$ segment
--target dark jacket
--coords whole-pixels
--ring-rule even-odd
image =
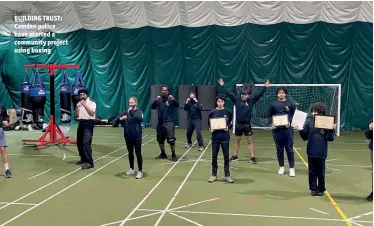
[[[254,94],[248,96],[248,99],[244,102],[241,97],[238,96],[233,93],[229,89],[225,89],[228,96],[235,106],[236,116],[236,122],[241,123],[248,123],[248,125],[251,121],[252,116],[253,106],[263,95],[266,90],[266,87],[262,87],[264,88],[259,92],[255,92]]]
[[[308,141],[307,146],[307,153],[308,157],[324,158],[325,159],[327,158],[328,150],[328,141],[333,141],[335,138],[335,131],[328,130],[315,128],[314,125],[314,120],[310,120],[304,127],[303,130],[299,131],[301,137],[304,141]]]
[[[9,116],[7,112],[7,110],[3,104],[0,104],[0,128],[4,127],[3,126],[3,121],[9,121]]]
[[[161,100],[156,100],[152,103],[151,108],[153,109],[157,109],[158,111],[158,123],[171,122],[173,121],[173,109],[179,107],[179,103],[175,100],[170,100],[166,97],[167,98],[161,98]]]
[[[281,115],[288,115],[288,119],[291,126],[292,120],[292,119],[296,110],[296,104],[292,101],[288,99],[284,100],[286,101],[275,100],[270,106],[269,111],[269,116],[271,123],[272,121],[272,116]],[[283,129],[280,127],[276,129]]]
[[[130,112],[126,111],[121,114],[121,117],[126,115],[127,117],[128,118],[124,120],[124,137],[127,139],[141,139],[142,137],[142,129],[141,124],[143,120],[143,112],[139,109],[135,109],[137,110],[130,110]]]
[[[370,130],[368,127],[367,130],[365,132],[365,137],[370,140],[369,147],[369,148],[372,152],[373,148],[373,130]],[[372,119],[369,123],[369,124],[373,122],[373,121]]]
[[[202,112],[201,114],[202,108],[202,104],[198,102],[193,101],[195,100],[191,100],[186,104],[184,106],[184,110],[187,111],[188,111],[189,119],[202,119]]]
[[[232,122],[233,116],[232,118],[232,113],[229,109],[225,108],[221,110],[216,109],[212,109],[209,114],[208,119],[208,124],[210,129],[210,119],[215,118],[226,118],[226,123],[228,127],[228,129],[227,131],[223,130],[217,130],[212,133],[212,138],[211,138],[213,142],[229,142],[230,140],[230,134],[229,129],[233,128],[232,127]]]

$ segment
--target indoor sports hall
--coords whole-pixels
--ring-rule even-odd
[[[369,226],[373,224],[372,180],[372,137],[365,136],[372,130],[373,106],[373,2],[327,2],[214,2],[148,2],[108,2],[88,1],[76,2],[18,1],[0,3],[0,100],[1,108],[0,147],[4,147],[0,172],[0,225],[80,225],[180,226],[275,225],[302,226],[323,225]],[[223,145],[218,154],[218,174],[215,182],[210,184],[216,129],[230,135],[229,157],[233,157],[241,111],[238,104],[230,99],[229,91],[238,98],[248,95],[249,100],[256,99],[261,90],[265,90],[252,105],[250,129],[256,163],[248,150],[247,137],[241,137],[237,161],[229,161],[229,170],[233,183],[229,183],[224,171]],[[288,155],[284,154],[284,174],[280,175],[275,134],[277,119],[268,112],[279,96],[279,86],[286,92],[286,98],[294,103],[297,111],[285,127],[292,132],[295,175],[291,176]],[[311,121],[322,137],[331,132],[335,139],[328,142],[325,170],[326,191],[319,195],[310,195],[310,139],[304,142],[297,128],[298,122],[304,129]],[[127,175],[130,160],[126,133],[139,132],[143,168],[141,177],[135,179],[137,174]],[[201,104],[201,135],[203,146],[198,140],[196,126],[190,145],[186,135],[192,119],[185,107],[191,100]],[[172,126],[160,132],[161,106],[153,107],[164,95],[166,89],[167,109],[178,101],[178,105],[169,112]],[[219,106],[220,97],[224,99],[224,108],[233,115],[224,118],[225,128],[213,123],[212,115]],[[78,149],[81,141],[92,149],[92,168],[76,164],[82,157]],[[83,93],[95,104],[93,118],[85,119],[78,109],[90,109],[81,99]],[[87,131],[80,137],[81,125],[91,120],[94,124],[92,143],[84,141]],[[322,102],[326,107],[326,114],[318,122],[311,105]],[[165,159],[156,159],[160,152],[160,134],[165,134]],[[142,120],[132,127],[127,123],[137,109]],[[135,162],[134,171],[138,171],[138,155],[131,154]],[[175,150],[176,160],[172,159],[172,145]],[[11,177],[5,172],[9,166]],[[3,162],[7,152],[8,163]]]

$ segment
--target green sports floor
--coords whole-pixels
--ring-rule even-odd
[[[196,144],[189,150],[185,149],[185,130],[176,130],[177,143],[176,151],[181,160],[176,163],[166,160],[155,160],[154,157],[160,153],[153,129],[145,129],[143,135],[144,178],[135,181],[135,176],[126,177],[123,172],[129,168],[123,136],[123,128],[96,127],[94,132],[93,153],[96,168],[82,172],[75,163],[79,158],[75,146],[62,146],[36,150],[32,147],[23,146],[21,140],[27,136],[38,138],[42,132],[12,131],[7,133],[9,159],[13,176],[10,180],[0,175],[0,225],[67,225],[119,225],[124,219],[126,224],[131,226],[164,225],[176,226],[201,225],[223,226],[232,225],[285,225],[289,226],[336,225],[373,225],[373,204],[365,200],[371,189],[371,170],[370,155],[363,132],[344,132],[334,142],[330,143],[326,178],[328,193],[322,197],[311,197],[308,190],[308,174],[304,159],[306,161],[305,144],[295,132],[295,141],[296,177],[290,178],[287,174],[279,176],[275,150],[270,131],[255,130],[254,143],[258,164],[254,165],[248,162],[249,152],[243,139],[239,154],[240,161],[231,163],[231,171],[234,184],[228,184],[223,181],[223,159],[220,151],[218,181],[211,184],[207,182],[210,175],[211,163],[210,131],[202,132],[207,150],[199,152]],[[72,127],[70,134],[75,137],[76,128]],[[286,163],[286,173],[289,169]]]

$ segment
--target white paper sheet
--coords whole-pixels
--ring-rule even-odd
[[[301,130],[302,129],[305,123],[307,117],[307,113],[300,111],[296,109],[296,110],[293,117],[291,126],[295,128],[296,126],[297,124]]]

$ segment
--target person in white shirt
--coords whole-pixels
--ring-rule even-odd
[[[91,148],[94,126],[95,115],[96,107],[96,103],[91,100],[88,96],[88,92],[87,89],[81,89],[78,93],[80,97],[81,101],[78,103],[74,113],[75,118],[79,121],[77,133],[77,145],[80,157],[80,161],[77,162],[78,166],[82,164],[82,170],[91,169],[89,168],[94,168],[94,164],[92,156],[92,148]]]

